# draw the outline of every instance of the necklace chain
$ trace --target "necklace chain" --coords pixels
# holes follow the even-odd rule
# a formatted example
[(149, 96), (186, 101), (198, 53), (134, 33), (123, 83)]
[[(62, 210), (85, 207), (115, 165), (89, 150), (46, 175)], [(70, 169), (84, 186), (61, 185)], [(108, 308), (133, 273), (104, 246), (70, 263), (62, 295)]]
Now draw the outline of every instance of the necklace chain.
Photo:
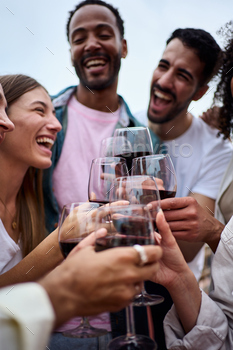
[(15, 230), (17, 227), (17, 223), (15, 219), (15, 217), (13, 217), (13, 216), (8, 209), (6, 205), (1, 198), (0, 196), (0, 200), (4, 206), (7, 211), (10, 215), (12, 219), (12, 221), (11, 225), (13, 230)]

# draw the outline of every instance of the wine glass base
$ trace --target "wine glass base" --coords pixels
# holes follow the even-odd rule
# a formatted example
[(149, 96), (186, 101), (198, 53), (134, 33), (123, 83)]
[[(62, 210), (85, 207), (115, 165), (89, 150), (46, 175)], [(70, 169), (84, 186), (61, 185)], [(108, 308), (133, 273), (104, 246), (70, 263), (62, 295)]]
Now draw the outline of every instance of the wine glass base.
[(114, 339), (108, 344), (107, 349), (108, 350), (156, 350), (157, 346), (155, 342), (150, 338), (142, 335), (136, 335), (131, 337), (125, 336), (121, 336)]
[(65, 337), (80, 338), (86, 338), (99, 337), (107, 334), (109, 332), (105, 329), (101, 329), (92, 327), (91, 326), (87, 327), (83, 326), (79, 326), (74, 329), (66, 331), (62, 333)]
[(137, 307), (146, 306), (150, 306), (159, 304), (163, 302), (165, 298), (159, 295), (149, 294), (145, 293), (141, 293), (141, 294), (135, 296), (135, 297), (132, 302), (133, 306), (139, 306)]

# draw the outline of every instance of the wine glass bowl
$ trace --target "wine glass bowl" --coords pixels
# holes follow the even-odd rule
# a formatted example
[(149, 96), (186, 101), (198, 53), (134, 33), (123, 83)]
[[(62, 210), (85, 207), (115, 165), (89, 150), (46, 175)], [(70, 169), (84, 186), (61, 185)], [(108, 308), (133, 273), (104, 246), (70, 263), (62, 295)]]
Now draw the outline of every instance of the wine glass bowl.
[(152, 233), (153, 232), (151, 217), (149, 211), (145, 206), (127, 204), (123, 206), (112, 203), (111, 205), (99, 209), (96, 216), (96, 230), (104, 227), (107, 231), (107, 234), (103, 237), (96, 239), (95, 246), (96, 251), (100, 251), (111, 248), (126, 246), (132, 246), (136, 244), (143, 245), (154, 244), (154, 237)]
[(122, 157), (126, 159), (127, 165), (129, 172), (131, 171), (133, 158), (153, 154), (153, 149), (152, 142), (150, 134), (149, 129), (145, 127), (131, 127), (125, 128), (116, 129), (114, 133), (113, 148), (113, 152), (114, 156)]
[(174, 167), (171, 159), (169, 155), (157, 154), (159, 155), (153, 155), (142, 157), (135, 158), (132, 163), (132, 175), (147, 175), (155, 177), (156, 181), (158, 178), (158, 183), (160, 183), (159, 189), (160, 195), (161, 200), (167, 198), (171, 198), (175, 197), (177, 188), (177, 181)]
[(109, 196), (112, 184), (112, 182), (115, 178), (128, 175), (128, 169), (124, 158), (116, 157), (105, 157), (101, 158), (97, 158), (92, 160), (89, 178), (88, 190), (89, 202), (96, 202), (106, 204), (109, 202)]
[(109, 199), (109, 203), (114, 202), (120, 200), (126, 200), (133, 204), (143, 204), (145, 205), (151, 202), (156, 202), (157, 204), (156, 206), (154, 203), (153, 207), (159, 209), (160, 207), (160, 197), (158, 188), (154, 177), (145, 175), (134, 175), (136, 176), (119, 177), (113, 180), (112, 185), (110, 192)]
[(123, 136), (118, 136), (114, 137), (113, 136), (109, 137), (102, 139), (100, 147), (100, 157), (114, 157), (114, 149), (113, 151), (114, 144), (116, 145), (120, 144), (124, 146), (121, 147), (127, 152), (131, 150), (131, 145), (127, 138)]
[(109, 137), (102, 139), (100, 147), (100, 156), (101, 158), (106, 157), (113, 157), (113, 142), (114, 138), (112, 137)]

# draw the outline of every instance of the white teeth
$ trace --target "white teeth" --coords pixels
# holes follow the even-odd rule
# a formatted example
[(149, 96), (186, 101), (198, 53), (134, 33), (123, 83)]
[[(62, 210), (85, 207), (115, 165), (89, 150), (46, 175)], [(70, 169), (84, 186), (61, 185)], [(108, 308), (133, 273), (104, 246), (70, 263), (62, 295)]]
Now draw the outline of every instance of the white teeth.
[(86, 67), (89, 68), (91, 66), (104, 65), (105, 63), (105, 61), (101, 59), (97, 59), (95, 60), (91, 60), (87, 62)]
[(36, 139), (37, 143), (48, 143), (52, 145), (54, 144), (54, 140), (50, 139), (52, 138), (45, 137), (41, 137)]
[(154, 95), (160, 98), (165, 100), (170, 101), (171, 99), (162, 93), (158, 91), (154, 91)]

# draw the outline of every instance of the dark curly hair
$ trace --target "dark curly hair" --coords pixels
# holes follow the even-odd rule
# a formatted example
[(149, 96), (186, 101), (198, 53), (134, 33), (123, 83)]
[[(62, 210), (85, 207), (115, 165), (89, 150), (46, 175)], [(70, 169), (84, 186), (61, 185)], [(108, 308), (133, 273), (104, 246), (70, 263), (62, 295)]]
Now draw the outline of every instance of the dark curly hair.
[(179, 28), (179, 29), (175, 30), (167, 41), (167, 45), (171, 40), (177, 38), (182, 41), (184, 45), (194, 50), (197, 55), (201, 61), (205, 63), (205, 65), (202, 76), (202, 80), (199, 82), (199, 86), (205, 85), (207, 83), (216, 75), (219, 70), (221, 63), (222, 52), (220, 47), (212, 36), (207, 32), (201, 29), (187, 28), (183, 29)]
[(66, 26), (66, 30), (68, 42), (69, 42), (69, 28), (71, 20), (76, 11), (82, 7), (86, 5), (99, 5), (104, 6), (110, 10), (115, 16), (116, 18), (117, 26), (119, 30), (121, 38), (122, 40), (124, 37), (124, 22), (119, 13), (118, 9), (113, 7), (112, 5), (105, 2), (106, 1), (98, 0), (87, 0), (80, 2), (75, 8), (74, 10), (69, 12), (69, 16), (68, 21)]
[(219, 121), (219, 129), (221, 134), (223, 134), (225, 139), (230, 137), (231, 132), (233, 128), (233, 99), (231, 91), (231, 81), (233, 77), (233, 21), (230, 21), (223, 27), (218, 31), (219, 34), (224, 35), (226, 42), (223, 58), (223, 62), (222, 66), (220, 70), (220, 80), (217, 86), (216, 91), (214, 95), (214, 103), (221, 103), (222, 107), (220, 108)]

